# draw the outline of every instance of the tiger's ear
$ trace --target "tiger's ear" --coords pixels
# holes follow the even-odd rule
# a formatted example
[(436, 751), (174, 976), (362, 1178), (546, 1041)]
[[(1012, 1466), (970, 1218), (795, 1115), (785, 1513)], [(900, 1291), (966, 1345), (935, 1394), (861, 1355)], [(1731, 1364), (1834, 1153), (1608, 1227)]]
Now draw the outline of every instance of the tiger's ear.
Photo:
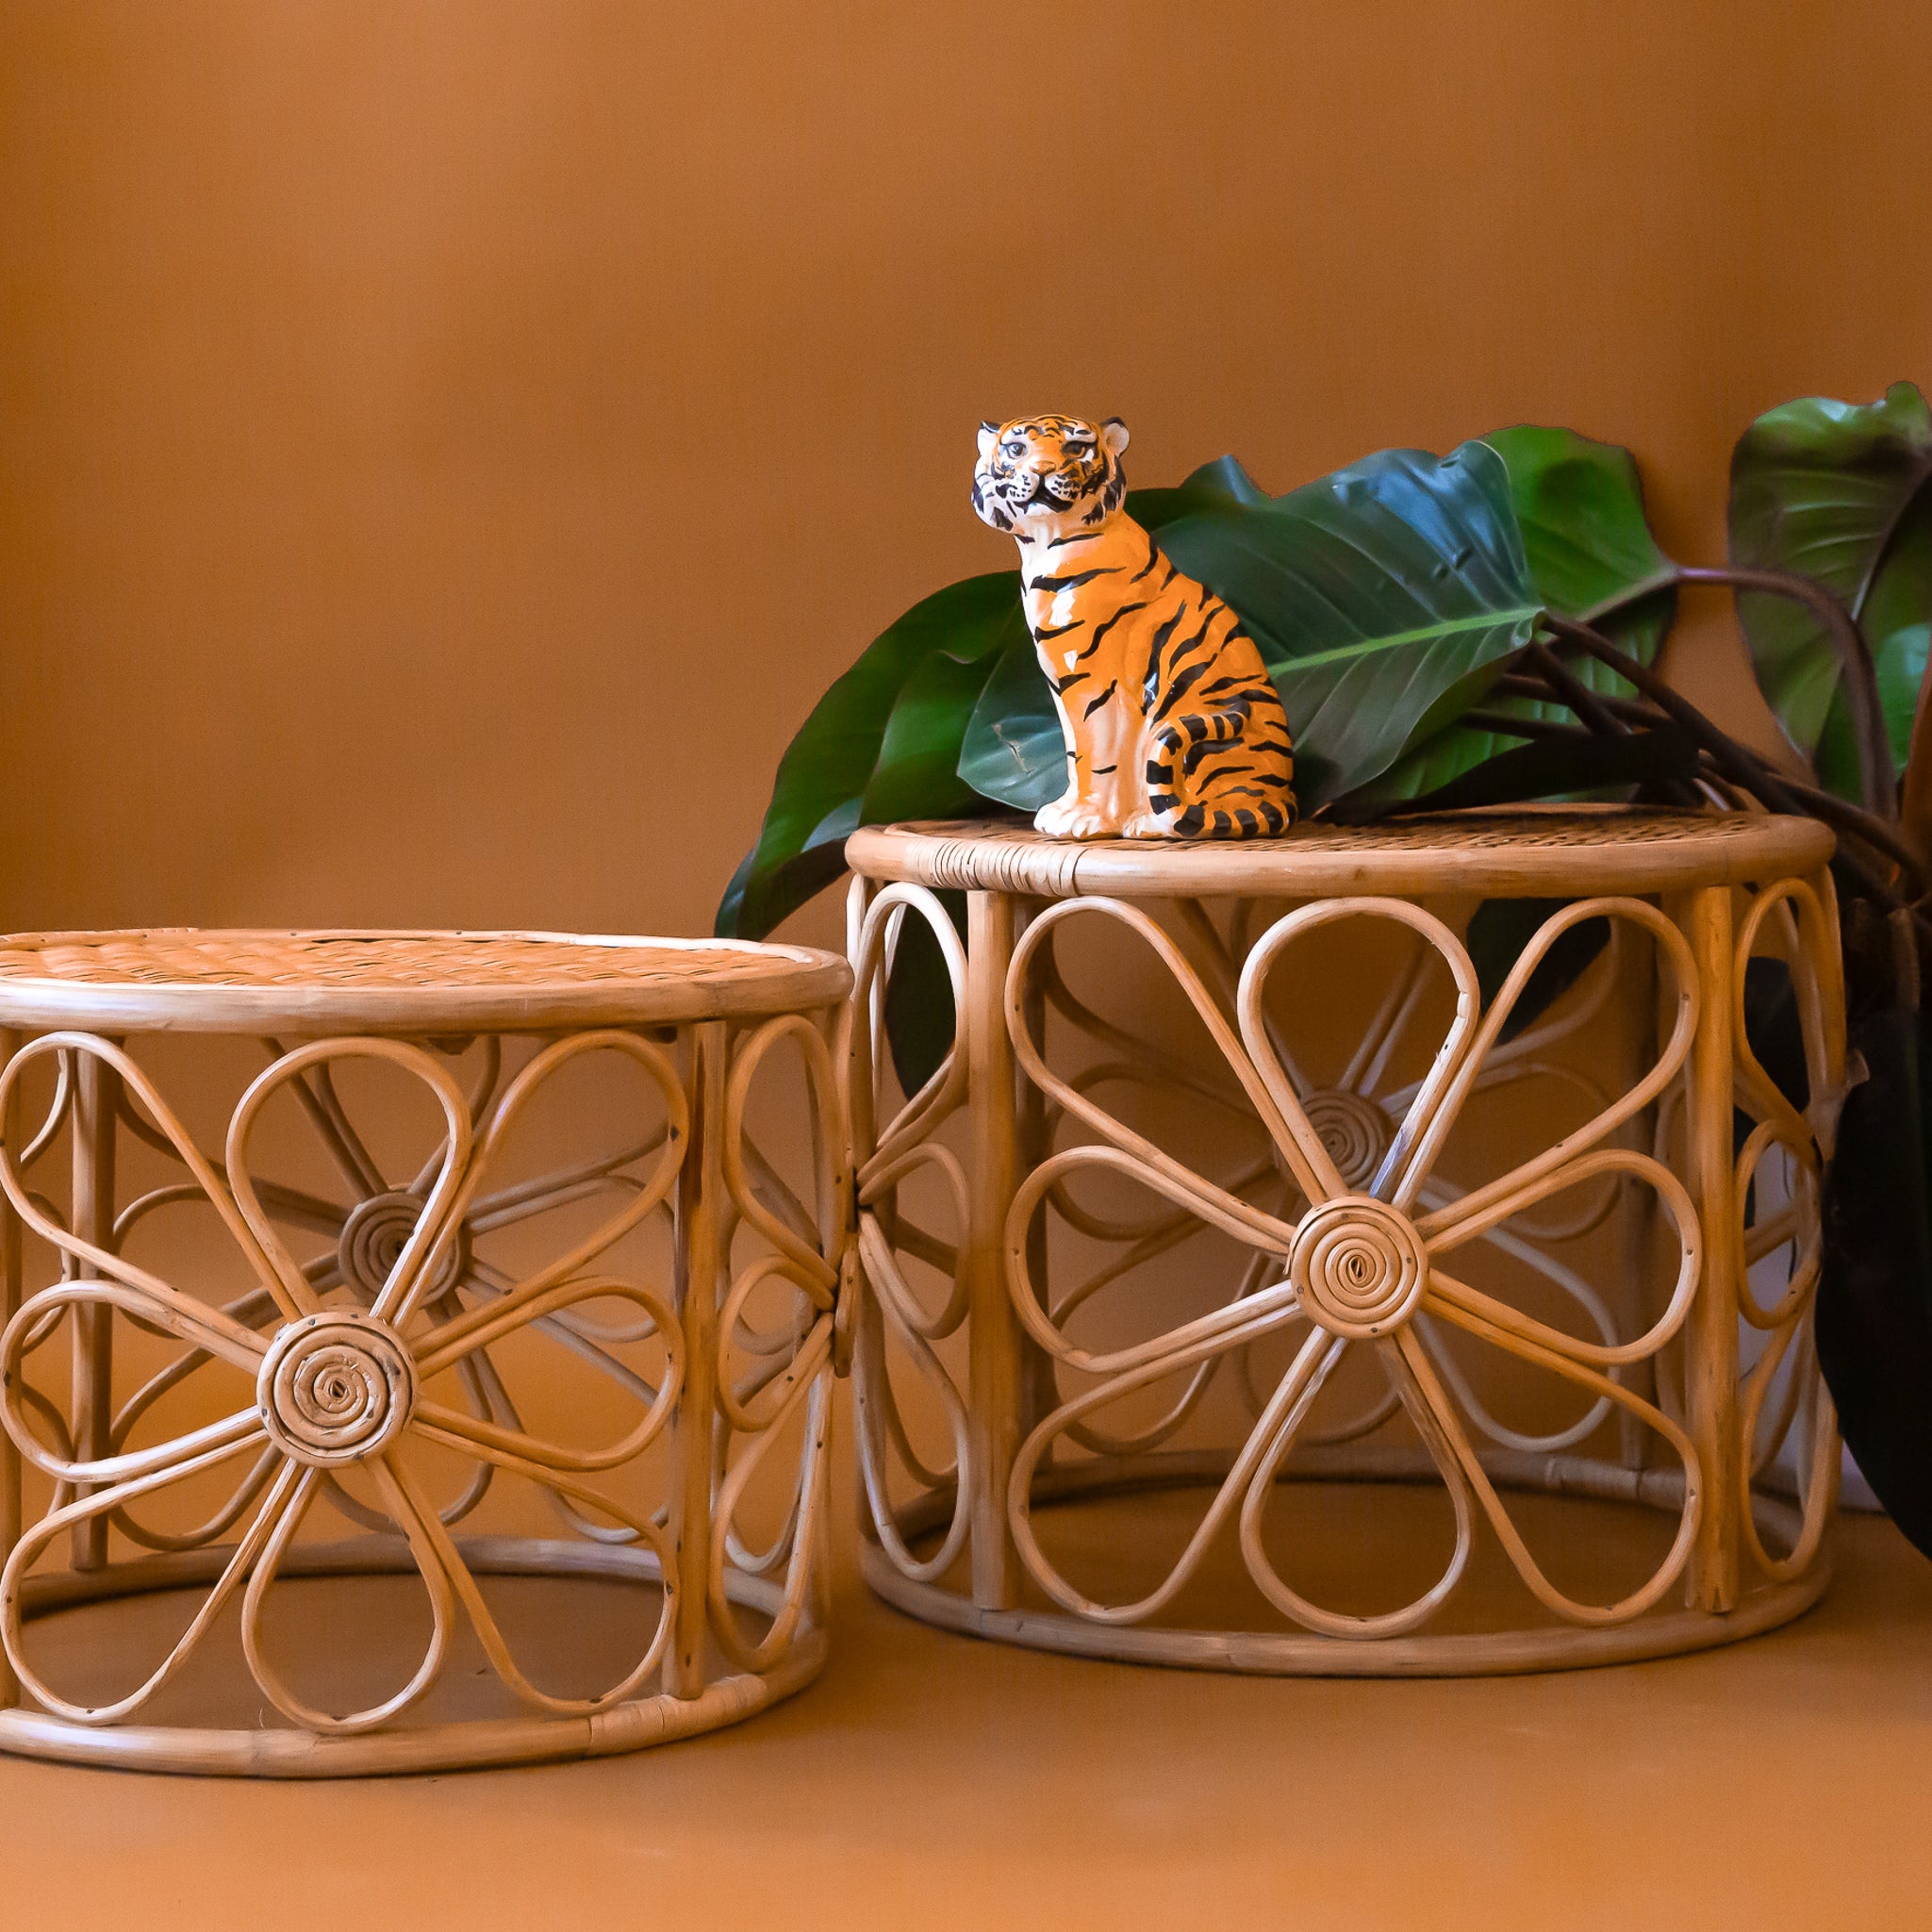
[(990, 421), (983, 421), (978, 432), (978, 452), (980, 456), (983, 458), (999, 436), (999, 425)]
[(1107, 420), (1100, 432), (1102, 441), (1107, 450), (1115, 457), (1120, 456), (1129, 445), (1130, 436), (1127, 427), (1121, 419), (1115, 417)]

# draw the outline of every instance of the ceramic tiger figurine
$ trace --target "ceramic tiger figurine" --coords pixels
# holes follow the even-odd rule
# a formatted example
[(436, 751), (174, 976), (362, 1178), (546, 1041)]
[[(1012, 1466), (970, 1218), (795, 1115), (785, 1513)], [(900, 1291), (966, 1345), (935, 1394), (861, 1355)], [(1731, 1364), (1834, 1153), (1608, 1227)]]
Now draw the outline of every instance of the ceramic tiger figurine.
[(1056, 700), (1071, 769), (1067, 789), (1034, 816), (1038, 831), (1062, 837), (1238, 837), (1281, 834), (1295, 819), (1292, 739), (1283, 707), (1255, 645), (1230, 606), (1169, 560), (1153, 537), (1124, 511), (1126, 425), (1047, 415), (981, 426), (972, 503), (982, 520), (1015, 537), (1019, 548), (1026, 619)]

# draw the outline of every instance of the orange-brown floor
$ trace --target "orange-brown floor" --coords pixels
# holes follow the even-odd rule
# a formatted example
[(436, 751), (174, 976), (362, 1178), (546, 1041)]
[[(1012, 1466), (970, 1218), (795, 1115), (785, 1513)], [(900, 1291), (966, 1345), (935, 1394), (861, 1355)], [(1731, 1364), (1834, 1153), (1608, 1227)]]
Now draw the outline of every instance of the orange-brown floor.
[(790, 1704), (736, 1730), (628, 1759), (526, 1770), (332, 1785), (272, 1785), (89, 1772), (0, 1759), (0, 1926), (269, 1928), (613, 1927), (1161, 1927), (1512, 1928), (1904, 1932), (1932, 1924), (1932, 1870), (1923, 1853), (1932, 1804), (1932, 1572), (1884, 1521), (1864, 1517), (1839, 1528), (1840, 1576), (1824, 1606), (1792, 1627), (1745, 1645), (1664, 1663), (1553, 1676), (1465, 1682), (1334, 1682), (1243, 1679), (1072, 1661), (949, 1637), (911, 1623), (868, 1597), (841, 1553), (837, 1651), (822, 1680)]

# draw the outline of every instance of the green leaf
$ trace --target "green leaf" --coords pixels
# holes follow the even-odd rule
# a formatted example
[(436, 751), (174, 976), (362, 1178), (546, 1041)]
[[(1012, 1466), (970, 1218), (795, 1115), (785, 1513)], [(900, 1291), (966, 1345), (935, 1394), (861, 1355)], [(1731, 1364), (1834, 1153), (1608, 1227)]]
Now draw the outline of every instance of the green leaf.
[(1442, 457), (1416, 451), (1386, 451), (1259, 507), (1203, 512), (1163, 532), (1163, 544), (1174, 560), (1233, 603), (1263, 648), (1296, 739), (1296, 786), (1304, 812), (1371, 780), (1482, 696), (1507, 659), (1530, 639), (1543, 607), (1531, 586), (1501, 459), (1482, 443), (1468, 443)]
[[(1675, 614), (1676, 569), (1648, 529), (1637, 463), (1627, 450), (1557, 427), (1516, 425), (1481, 438), (1504, 462), (1533, 589), (1541, 602), (1562, 616), (1592, 623), (1645, 666), (1654, 662)], [(1518, 742), (1499, 734), (1453, 724), (1404, 756), (1377, 788), (1380, 798), (1413, 798), (1437, 789)], [(1581, 654), (1568, 666), (1585, 687), (1603, 696), (1635, 695), (1609, 666)], [(1504, 696), (1486, 708), (1533, 719), (1566, 721), (1571, 714), (1562, 704)]]
[[(1734, 567), (1783, 570), (1808, 576), (1835, 592), (1860, 625), (1874, 656), (1894, 763), (1904, 768), (1932, 616), (1932, 412), (1916, 386), (1902, 381), (1874, 405), (1857, 405), (1824, 398), (1795, 400), (1759, 418), (1741, 439), (1732, 457), (1728, 550)], [(1823, 624), (1808, 608), (1788, 598), (1747, 592), (1738, 599), (1739, 613), (1766, 696), (1797, 747), (1812, 757), (1824, 785), (1844, 798), (1859, 798), (1856, 753), (1836, 651)]]
[(783, 757), (758, 839), (730, 883), (716, 917), (718, 935), (759, 938), (842, 873), (844, 839), (867, 818), (948, 816), (975, 802), (956, 775), (961, 743), (979, 690), (1016, 630), (1024, 636), (1016, 570), (966, 579), (920, 602), (880, 636), (822, 697)]
[[(927, 655), (909, 675), (894, 704), (861, 803), (858, 823), (886, 823), (908, 818), (955, 817), (970, 813), (982, 802), (958, 774), (959, 751), (977, 699), (1003, 654), (987, 653), (965, 661), (944, 649)], [(1016, 599), (1013, 618), (1024, 630)]]
[(1144, 488), (1130, 491), (1126, 505), (1129, 513), (1147, 529), (1154, 529), (1197, 511), (1230, 504), (1239, 505), (1264, 505), (1272, 500), (1231, 454), (1216, 458), (1192, 471), (1179, 487)]
[(958, 766), (958, 777), (977, 793), (1031, 813), (1062, 795), (1067, 783), (1065, 737), (1031, 636), (1008, 647), (983, 686), (966, 733)]
[(1656, 541), (1647, 524), (1637, 464), (1627, 450), (1556, 427), (1519, 425), (1493, 433), (1482, 439), (1504, 461), (1532, 582), (1549, 606), (1562, 615), (1601, 627), (1625, 624), (1634, 610), (1643, 610), (1649, 649), (1636, 652), (1648, 663), (1669, 615), (1676, 580), (1676, 567)]

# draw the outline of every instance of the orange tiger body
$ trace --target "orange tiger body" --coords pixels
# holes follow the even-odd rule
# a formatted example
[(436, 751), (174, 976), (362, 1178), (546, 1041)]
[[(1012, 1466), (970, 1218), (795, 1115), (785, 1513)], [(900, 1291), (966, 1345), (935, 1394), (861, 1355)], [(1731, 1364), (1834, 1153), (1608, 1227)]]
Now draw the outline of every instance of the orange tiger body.
[(981, 519), (1014, 537), (1019, 546), (1026, 619), (1058, 707), (1068, 755), (1068, 788), (1034, 816), (1038, 830), (1061, 837), (1236, 837), (1280, 834), (1295, 820), (1293, 749), (1286, 716), (1256, 646), (1226, 602), (1180, 570), (1124, 508), (1126, 428), (1115, 419), (1098, 426), (1071, 417), (1043, 416), (982, 426), (973, 496)]

